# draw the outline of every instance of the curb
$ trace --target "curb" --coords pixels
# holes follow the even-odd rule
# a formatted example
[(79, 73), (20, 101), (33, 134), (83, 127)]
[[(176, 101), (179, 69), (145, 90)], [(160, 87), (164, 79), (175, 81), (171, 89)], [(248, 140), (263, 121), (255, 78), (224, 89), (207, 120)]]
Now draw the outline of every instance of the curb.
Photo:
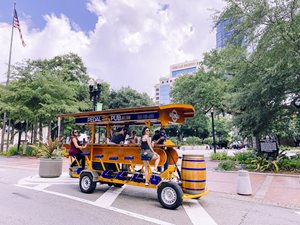
[(54, 184), (78, 184), (78, 179), (71, 178), (68, 173), (62, 173), (62, 174), (60, 177), (56, 178), (43, 178), (39, 177), (39, 175), (30, 176), (23, 179), (22, 181), (28, 184), (39, 184), (43, 183)]
[[(289, 177), (300, 178), (300, 173), (299, 175), (293, 174), (286, 174), (270, 173), (266, 173), (256, 172), (248, 171), (250, 175), (251, 174), (255, 175), (268, 176), (274, 176)], [(223, 171), (215, 169), (211, 170), (210, 171), (210, 172), (223, 173), (238, 173), (238, 171)]]

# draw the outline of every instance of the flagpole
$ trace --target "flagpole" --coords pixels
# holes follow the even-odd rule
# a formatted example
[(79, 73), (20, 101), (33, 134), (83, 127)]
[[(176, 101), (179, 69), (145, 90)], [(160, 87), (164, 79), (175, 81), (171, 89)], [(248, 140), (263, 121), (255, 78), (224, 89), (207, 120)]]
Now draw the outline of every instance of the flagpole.
[[(13, 41), (14, 23), (14, 14), (16, 6), (16, 2), (14, 2), (14, 7), (12, 21), (11, 39), (10, 44), (9, 56), (8, 67), (7, 76), (6, 87), (8, 87), (10, 78), (10, 70), (11, 64), (12, 46)], [(4, 112), (3, 119), (3, 123), (1, 139), (1, 147), (0, 152), (3, 152), (4, 150), (4, 146), (5, 132), (6, 126), (7, 114), (8, 113)], [(7, 148), (6, 150), (8, 150)]]

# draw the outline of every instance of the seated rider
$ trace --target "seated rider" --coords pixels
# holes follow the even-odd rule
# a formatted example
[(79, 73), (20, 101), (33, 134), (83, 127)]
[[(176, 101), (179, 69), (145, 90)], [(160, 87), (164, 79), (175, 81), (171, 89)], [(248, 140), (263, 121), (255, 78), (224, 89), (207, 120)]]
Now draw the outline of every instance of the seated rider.
[(136, 131), (134, 130), (131, 132), (131, 136), (127, 138), (126, 137), (127, 144), (138, 144), (138, 137), (136, 135)]
[(154, 145), (156, 141), (160, 138), (160, 130), (155, 130), (155, 134), (153, 136), (151, 140), (153, 145)]
[[(152, 139), (152, 144), (155, 145), (165, 145), (166, 137), (166, 132), (165, 128), (162, 127), (158, 133), (156, 130), (156, 132)], [(160, 147), (165, 150), (167, 157), (166, 163), (164, 165), (164, 170), (167, 170), (168, 166), (169, 158), (169, 154), (167, 149), (163, 146)], [(160, 166), (159, 171), (162, 171), (162, 169)]]
[[(81, 168), (84, 169), (85, 169), (85, 156), (82, 156), (81, 154), (83, 149), (87, 147), (87, 145), (86, 143), (82, 146), (79, 145), (78, 135), (79, 135), (77, 130), (73, 130), (71, 133), (70, 149), (69, 154), (72, 156), (76, 157), (77, 161), (80, 162), (81, 160)], [(70, 167), (72, 167), (76, 165), (76, 160), (74, 160), (71, 165)]]
[(112, 136), (110, 142), (113, 144), (121, 144), (119, 143), (124, 142), (125, 138), (125, 133), (123, 128), (122, 127), (118, 127), (117, 129)]

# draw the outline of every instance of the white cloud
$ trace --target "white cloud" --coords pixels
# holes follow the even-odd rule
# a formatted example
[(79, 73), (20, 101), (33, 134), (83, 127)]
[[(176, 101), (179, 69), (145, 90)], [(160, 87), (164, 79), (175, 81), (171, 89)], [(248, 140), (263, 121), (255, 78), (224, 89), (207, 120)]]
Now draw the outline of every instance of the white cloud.
[[(20, 23), (27, 46), (23, 48), (20, 42), (17, 29), (15, 29), (12, 63), (27, 59), (50, 58), (56, 55), (73, 52), (81, 56), (90, 74), (96, 78), (100, 78), (110, 83), (113, 89), (123, 86), (130, 86), (139, 91), (148, 93), (152, 98), (154, 91), (154, 85), (158, 82), (160, 77), (169, 75), (169, 65), (188, 60), (201, 59), (203, 53), (215, 47), (215, 34), (212, 30), (211, 8), (220, 9), (225, 4), (220, 0), (197, 0), (183, 1), (177, 0), (173, 1), (169, 0), (158, 1), (146, 0), (130, 0), (114, 1), (90, 0), (87, 5), (87, 10), (99, 17), (94, 30), (87, 33), (82, 32), (75, 24), (71, 24), (68, 18), (64, 15), (45, 15), (46, 26), (41, 30), (28, 30), (25, 23)], [(10, 38), (10, 25), (0, 22), (0, 45), (2, 50), (0, 54), (0, 69), (1, 81), (5, 80), (7, 66)]]

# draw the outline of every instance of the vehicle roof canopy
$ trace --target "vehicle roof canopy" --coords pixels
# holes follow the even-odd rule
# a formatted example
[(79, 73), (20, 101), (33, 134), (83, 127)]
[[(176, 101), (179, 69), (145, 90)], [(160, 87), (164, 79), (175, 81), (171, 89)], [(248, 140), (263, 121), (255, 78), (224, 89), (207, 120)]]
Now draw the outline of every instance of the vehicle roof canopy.
[(186, 118), (193, 118), (195, 111), (193, 106), (185, 104), (167, 104), (169, 105), (155, 106), (135, 108), (115, 109), (110, 110), (96, 111), (76, 113), (66, 114), (61, 114), (57, 115), (58, 118), (75, 117), (75, 123), (79, 125), (91, 124), (95, 124), (104, 125), (110, 124), (114, 125), (129, 124), (143, 125), (145, 122), (149, 122), (152, 124), (159, 124), (163, 126), (166, 126), (170, 124), (183, 124)]

